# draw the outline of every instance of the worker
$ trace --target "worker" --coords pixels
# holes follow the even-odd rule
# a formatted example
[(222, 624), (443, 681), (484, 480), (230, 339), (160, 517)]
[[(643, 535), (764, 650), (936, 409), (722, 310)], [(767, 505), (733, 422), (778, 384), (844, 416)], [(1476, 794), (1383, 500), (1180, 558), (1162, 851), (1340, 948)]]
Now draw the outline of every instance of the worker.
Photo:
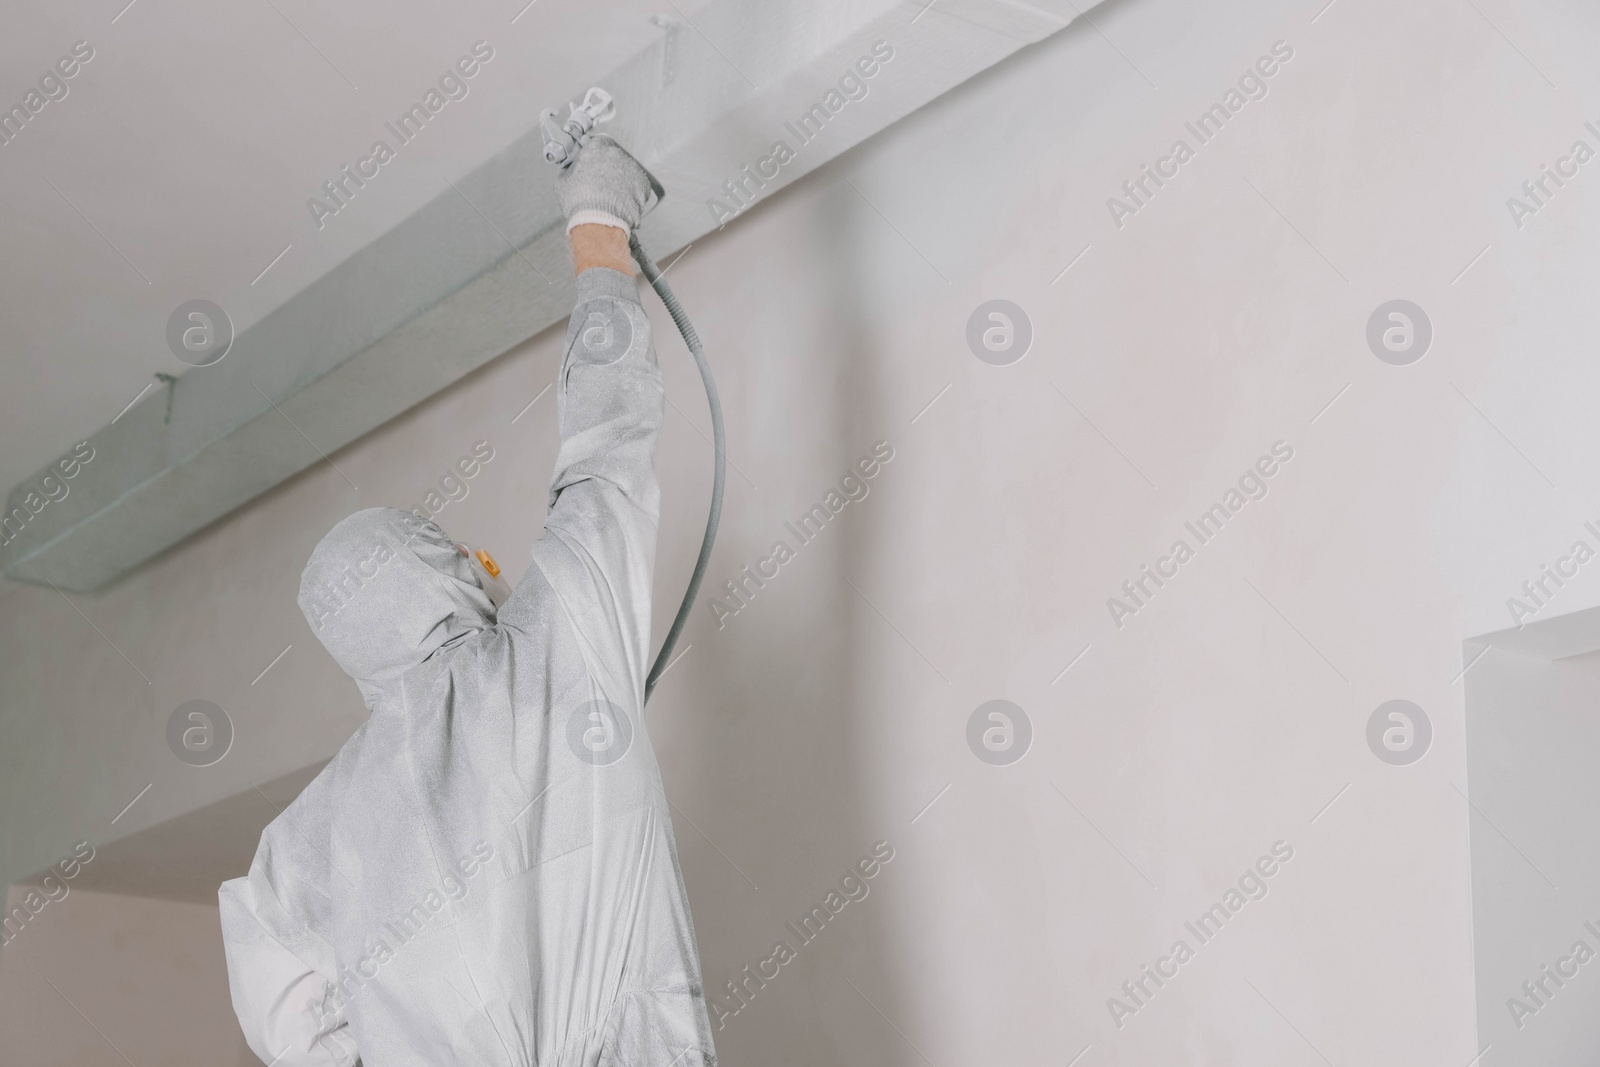
[(643, 719), (659, 494), (651, 459), (663, 414), (663, 387), (629, 252), (629, 234), (661, 194), (653, 178), (620, 145), (597, 135), (557, 180), (577, 276), (577, 298), (555, 391), (561, 440), (544, 532), (532, 548), (532, 565), (508, 597), (491, 596), (493, 563), (457, 545), (435, 523), (395, 509), (366, 509), (339, 522), (315, 548), (302, 576), (298, 604), (329, 653), (355, 681), (371, 714), (326, 767), (264, 831), (248, 876), (224, 883), (219, 895), (233, 1005), (251, 1050), (272, 1067), (440, 1067), (446, 1065), (701, 1067), (715, 1062), (694, 934), (660, 775)]

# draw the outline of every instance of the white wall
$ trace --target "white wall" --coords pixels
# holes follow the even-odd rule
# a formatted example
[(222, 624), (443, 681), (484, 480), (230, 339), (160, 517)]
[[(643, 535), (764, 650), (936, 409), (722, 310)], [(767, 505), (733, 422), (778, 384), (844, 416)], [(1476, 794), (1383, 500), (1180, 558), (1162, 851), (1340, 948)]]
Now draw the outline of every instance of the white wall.
[(1479, 1033), (1482, 1044), (1492, 1043), (1507, 1062), (1551, 1064), (1555, 1067), (1593, 1063), (1600, 1050), (1600, 1029), (1595, 1024), (1600, 992), (1594, 961), (1600, 958), (1600, 939), (1585, 924), (1600, 930), (1600, 858), (1573, 830), (1591, 825), (1600, 810), (1600, 786), (1592, 770), (1600, 729), (1594, 710), (1600, 698), (1600, 656), (1593, 653), (1553, 662), (1493, 649), (1468, 673), (1467, 735), (1472, 803), (1472, 883)]
[[(876, 839), (897, 849), (866, 901), (853, 905), (717, 1035), (726, 1063), (1018, 1063), (1188, 1063), (1466, 1064), (1475, 1054), (1460, 640), (1508, 624), (1504, 602), (1593, 516), (1596, 380), (1586, 319), (1597, 279), (1595, 178), (1585, 172), (1518, 231), (1504, 201), (1585, 133), (1596, 25), (1573, 4), (1338, 1), (1333, 5), (1113, 0), (1079, 25), (942, 100), (691, 250), (670, 276), (708, 345), (728, 412), (732, 472), (713, 585), (753, 562), (879, 438), (897, 453), (870, 489), (720, 632), (701, 606), (651, 711), (711, 987), (758, 960)], [(556, 444), (549, 396), (509, 423), (554, 373), (559, 339), (544, 335), (334, 458), (228, 519), (97, 598), (26, 590), (1, 601), (0, 879), (43, 867), (65, 843), (131, 831), (327, 755), (362, 718), (357, 692), (316, 645), (293, 605), (298, 570), (321, 533), (354, 507), (411, 503), (479, 438), (497, 457), (438, 521), (522, 571)], [(658, 634), (669, 620), (698, 540), (707, 490), (706, 418), (689, 361), (652, 303), (673, 405), (657, 461), (665, 486)], [(1270, 486), (1120, 631), (1104, 604), (1279, 439), (1295, 449)], [(1105, 202), (1280, 39), (1295, 57), (1144, 209), (1116, 229)], [(1106, 1001), (1168, 947), (1278, 840), (1295, 849), (1269, 886), (1118, 1030)], [(166, 716), (193, 697), (218, 701), (238, 726), (233, 751), (212, 769), (183, 767), (164, 748)], [(997, 296), (1024, 306), (1037, 334), (1027, 358), (1003, 369), (977, 361), (962, 338), (970, 311)], [(1437, 336), (1421, 363), (1393, 368), (1368, 352), (1362, 331), (1375, 306), (1400, 296), (1424, 306)], [(1398, 696), (1425, 707), (1436, 733), (1426, 758), (1405, 768), (1379, 762), (1363, 734), (1373, 708)], [(995, 697), (1021, 704), (1035, 725), (1031, 752), (1009, 768), (979, 762), (964, 741), (968, 715)], [(1600, 599), (1591, 575), (1563, 592), (1575, 609)]]
[[(130, 1062), (145, 1067), (241, 1067), (257, 1063), (231, 1014), (217, 907), (84, 891), (67, 884), (67, 895), (44, 905), (0, 954), (0, 1063), (31, 1067), (123, 1067)], [(20, 905), (30, 887), (11, 886), (6, 909)]]

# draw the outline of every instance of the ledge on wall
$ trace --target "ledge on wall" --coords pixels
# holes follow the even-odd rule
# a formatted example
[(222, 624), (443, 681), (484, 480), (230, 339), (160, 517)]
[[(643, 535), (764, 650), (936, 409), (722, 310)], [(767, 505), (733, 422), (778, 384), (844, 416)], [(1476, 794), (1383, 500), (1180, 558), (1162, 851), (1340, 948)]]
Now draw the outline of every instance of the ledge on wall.
[[(1466, 645), (1473, 650), (1487, 646), (1548, 660), (1564, 659), (1600, 650), (1600, 605), (1542, 620), (1528, 622), (1520, 627), (1484, 634), (1467, 640)], [(1469, 660), (1476, 651), (1469, 651)]]

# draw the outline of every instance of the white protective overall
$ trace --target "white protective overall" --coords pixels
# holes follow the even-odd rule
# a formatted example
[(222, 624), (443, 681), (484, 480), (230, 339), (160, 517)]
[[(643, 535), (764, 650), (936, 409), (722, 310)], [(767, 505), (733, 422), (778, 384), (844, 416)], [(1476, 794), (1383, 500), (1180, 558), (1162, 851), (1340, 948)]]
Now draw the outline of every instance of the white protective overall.
[(630, 1067), (699, 1067), (715, 1063), (691, 920), (659, 772), (642, 718), (659, 494), (651, 459), (664, 408), (661, 377), (633, 279), (597, 267), (582, 274), (557, 388), (561, 443), (546, 526), (524, 578), (497, 614), (464, 556), (436, 525), (392, 509), (363, 510), (339, 523), (316, 548), (301, 579), (300, 606), (324, 645), (358, 685), (372, 714), (321, 773), (264, 832), (249, 875), (222, 885), (220, 900), (233, 1002), (253, 1052), (276, 1067), (363, 1063), (368, 1067), (623, 1065)]

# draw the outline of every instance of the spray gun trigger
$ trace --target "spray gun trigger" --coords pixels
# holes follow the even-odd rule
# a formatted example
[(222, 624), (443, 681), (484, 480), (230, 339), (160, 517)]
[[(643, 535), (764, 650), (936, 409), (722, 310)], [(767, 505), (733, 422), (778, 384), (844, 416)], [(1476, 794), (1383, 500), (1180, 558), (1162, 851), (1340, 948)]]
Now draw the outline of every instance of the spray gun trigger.
[(576, 144), (573, 138), (559, 124), (556, 110), (546, 108), (541, 112), (540, 121), (541, 133), (544, 143), (544, 154), (547, 161), (564, 167), (574, 157)]

